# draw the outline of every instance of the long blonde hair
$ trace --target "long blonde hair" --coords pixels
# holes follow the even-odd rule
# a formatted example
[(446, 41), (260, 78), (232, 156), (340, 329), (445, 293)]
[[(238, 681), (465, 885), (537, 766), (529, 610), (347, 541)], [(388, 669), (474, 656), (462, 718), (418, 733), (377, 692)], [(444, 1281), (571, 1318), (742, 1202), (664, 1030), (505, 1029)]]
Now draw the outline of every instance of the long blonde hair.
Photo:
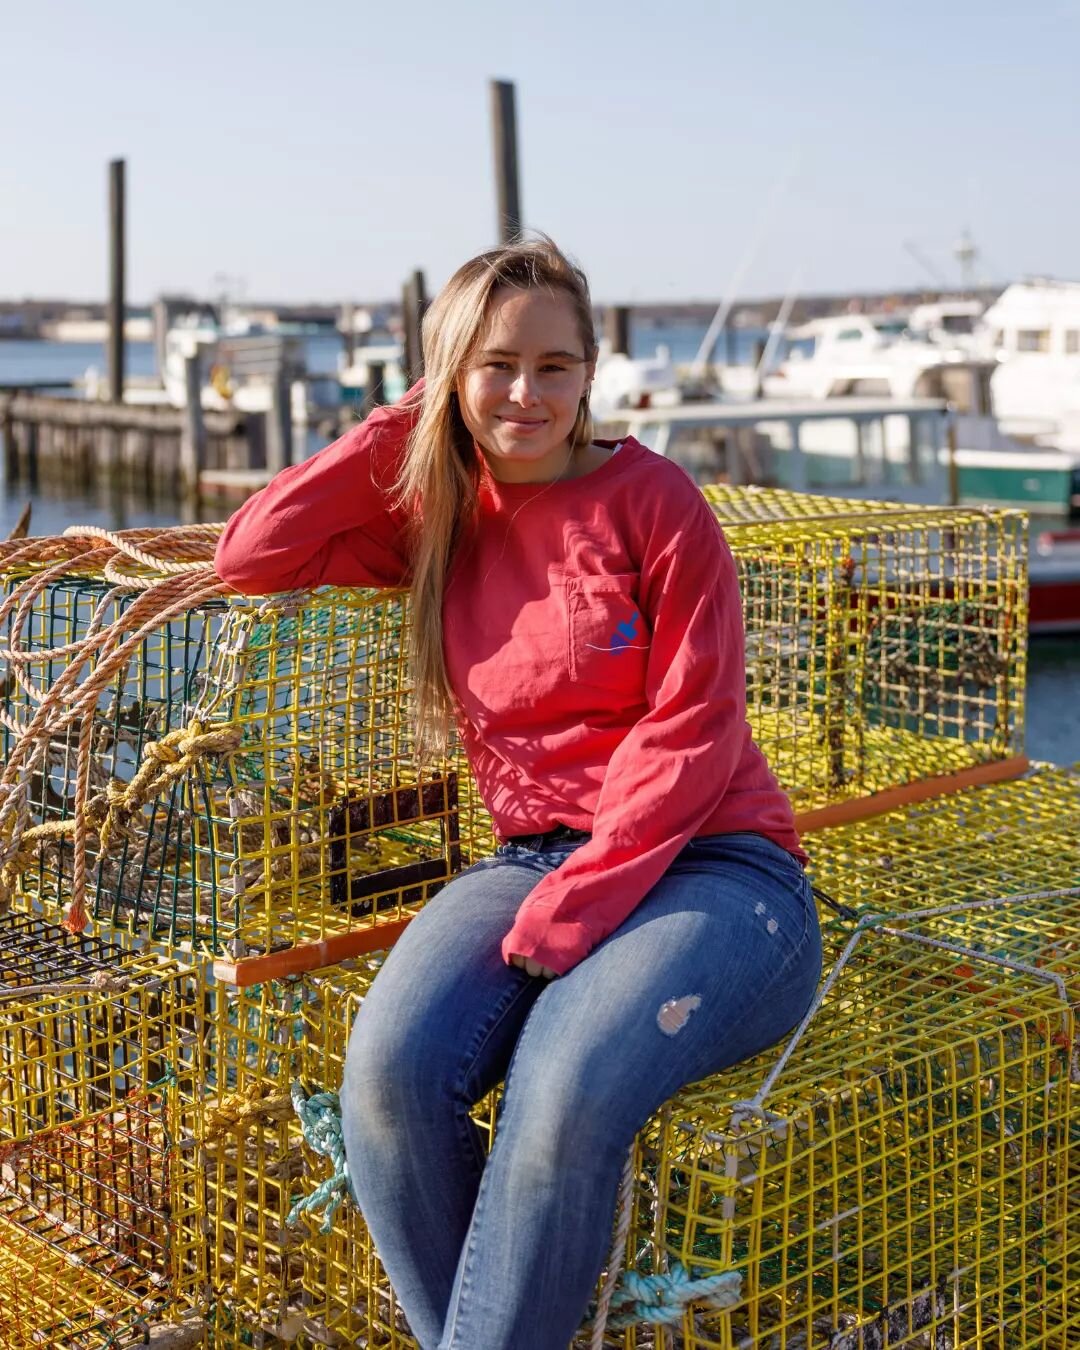
[[(444, 660), (442, 612), (445, 584), (456, 547), (476, 521), (479, 466), (471, 436), (462, 417), (455, 390), (458, 376), (479, 340), (493, 293), (501, 287), (563, 291), (572, 302), (588, 361), (595, 358), (596, 348), (591, 300), (586, 275), (562, 253), (550, 239), (542, 235), (532, 239), (518, 240), (476, 256), (458, 269), (432, 303), (423, 320), (422, 337), (425, 360), (425, 380), (419, 417), (409, 440), (396, 486), (399, 500), (408, 507), (413, 520), (410, 647), (417, 753), (443, 753), (447, 745), (456, 706)], [(594, 436), (586, 389), (570, 437), (572, 448), (589, 444)]]

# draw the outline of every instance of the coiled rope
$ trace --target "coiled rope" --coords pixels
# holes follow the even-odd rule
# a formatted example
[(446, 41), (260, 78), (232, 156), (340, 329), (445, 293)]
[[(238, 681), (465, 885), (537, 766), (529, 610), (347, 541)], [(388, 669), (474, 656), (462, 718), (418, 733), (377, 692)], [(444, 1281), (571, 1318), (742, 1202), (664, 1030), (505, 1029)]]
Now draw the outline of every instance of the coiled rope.
[(286, 1221), (289, 1227), (297, 1223), (301, 1214), (325, 1208), (324, 1219), (319, 1231), (323, 1234), (330, 1233), (336, 1212), (348, 1194), (348, 1167), (345, 1152), (339, 1095), (335, 1092), (319, 1091), (308, 1097), (299, 1083), (293, 1083), (291, 1090), (292, 1105), (300, 1122), (305, 1141), (316, 1153), (329, 1159), (333, 1169), (331, 1175), (319, 1184), (311, 1194), (299, 1200), (292, 1206)]
[[(234, 729), (209, 729), (197, 721), (146, 746), (142, 765), (130, 785), (113, 785), (91, 798), (93, 731), (100, 697), (135, 655), (142, 642), (163, 624), (230, 590), (213, 572), (212, 560), (221, 525), (193, 525), (164, 530), (107, 531), (97, 527), (71, 526), (62, 537), (0, 543), (0, 566), (8, 575), (25, 567), (30, 573), (0, 604), (0, 624), (10, 621), (8, 644), (0, 653), (34, 712), (25, 724), (7, 711), (0, 716), (15, 742), (0, 777), (0, 911), (6, 906), (22, 872), (32, 865), (41, 843), (61, 837), (71, 839), (74, 851), (71, 900), (62, 922), (69, 931), (81, 932), (87, 925), (88, 830), (98, 831), (102, 848), (125, 836), (136, 811), (181, 778), (200, 756), (227, 752), (238, 743)], [(106, 577), (113, 588), (100, 599), (81, 638), (57, 647), (26, 650), (22, 639), (41, 592), (60, 576), (96, 572)], [(75, 770), (75, 798), (72, 818), (35, 824), (29, 799), (32, 775), (46, 770), (50, 746), (75, 724), (80, 728)], [(27, 667), (67, 663), (43, 693), (28, 677)], [(119, 594), (137, 592), (133, 601), (107, 625), (103, 620)]]

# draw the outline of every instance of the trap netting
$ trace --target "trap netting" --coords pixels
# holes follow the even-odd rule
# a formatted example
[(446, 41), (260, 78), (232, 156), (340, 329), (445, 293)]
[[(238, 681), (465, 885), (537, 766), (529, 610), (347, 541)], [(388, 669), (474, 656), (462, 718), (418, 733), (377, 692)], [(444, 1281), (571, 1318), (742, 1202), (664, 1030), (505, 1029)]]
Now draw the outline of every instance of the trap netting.
[(201, 984), (195, 972), (153, 953), (140, 954), (87, 936), (76, 937), (32, 915), (0, 917), (0, 1293), (5, 1347), (56, 1345), (91, 1350), (201, 1303), (206, 1293), (201, 1172), (193, 1149), (201, 1084), (203, 1011)]
[(1022, 753), (1027, 619), (1026, 524), (1023, 513), (1000, 510), (937, 510), (808, 498), (780, 491), (707, 487), (703, 492), (722, 522), (738, 566), (747, 637), (747, 692), (752, 732), (800, 814), (923, 780), (966, 773)]

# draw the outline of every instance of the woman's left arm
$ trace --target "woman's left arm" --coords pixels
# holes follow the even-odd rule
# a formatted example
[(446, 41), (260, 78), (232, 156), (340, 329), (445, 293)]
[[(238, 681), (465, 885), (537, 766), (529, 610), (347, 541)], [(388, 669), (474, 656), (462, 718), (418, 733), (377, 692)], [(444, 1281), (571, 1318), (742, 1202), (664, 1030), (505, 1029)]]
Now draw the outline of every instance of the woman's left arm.
[(648, 709), (613, 753), (595, 810), (592, 836), (556, 870), (543, 877), (520, 908), (501, 949), (505, 960), (518, 955), (564, 975), (630, 914), (720, 802), (751, 736), (746, 720), (744, 640), (741, 603), (734, 560), (715, 517), (698, 489), (679, 495), (679, 525), (651, 558), (648, 543), (642, 563), (639, 605), (653, 628), (645, 688)]

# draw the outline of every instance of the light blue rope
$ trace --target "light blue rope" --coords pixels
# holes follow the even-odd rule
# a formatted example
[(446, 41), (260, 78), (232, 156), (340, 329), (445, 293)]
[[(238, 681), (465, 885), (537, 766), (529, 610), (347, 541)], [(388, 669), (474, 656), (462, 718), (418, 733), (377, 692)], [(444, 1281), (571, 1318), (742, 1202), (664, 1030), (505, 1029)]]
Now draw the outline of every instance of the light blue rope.
[(714, 1308), (730, 1307), (739, 1302), (742, 1296), (742, 1275), (736, 1271), (728, 1271), (696, 1278), (677, 1260), (668, 1274), (640, 1275), (631, 1271), (625, 1271), (611, 1300), (608, 1326), (616, 1330), (643, 1323), (658, 1325), (673, 1325), (682, 1320), (687, 1304), (704, 1303)]
[(325, 1206), (324, 1220), (319, 1231), (324, 1234), (330, 1233), (336, 1212), (348, 1193), (348, 1171), (342, 1129), (340, 1101), (337, 1092), (317, 1092), (306, 1098), (299, 1082), (291, 1084), (291, 1099), (306, 1142), (317, 1153), (328, 1158), (333, 1166), (332, 1175), (319, 1184), (311, 1194), (299, 1200), (292, 1207), (286, 1219), (287, 1226), (295, 1225), (302, 1213), (315, 1211)]

